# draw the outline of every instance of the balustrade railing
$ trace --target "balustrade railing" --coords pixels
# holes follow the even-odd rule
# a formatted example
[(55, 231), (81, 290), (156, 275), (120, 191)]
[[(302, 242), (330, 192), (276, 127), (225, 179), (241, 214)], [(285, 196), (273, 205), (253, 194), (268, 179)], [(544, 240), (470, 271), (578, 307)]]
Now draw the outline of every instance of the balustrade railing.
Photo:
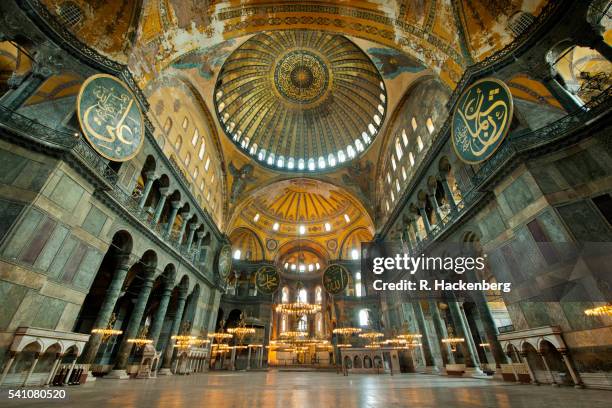
[(24, 137), (49, 147), (65, 151), (71, 154), (111, 186), (115, 186), (118, 179), (116, 172), (82, 139), (79, 133), (74, 133), (64, 130), (54, 129), (39, 122), (32, 118), (26, 116), (0, 105), (0, 125), (7, 129), (15, 131)]

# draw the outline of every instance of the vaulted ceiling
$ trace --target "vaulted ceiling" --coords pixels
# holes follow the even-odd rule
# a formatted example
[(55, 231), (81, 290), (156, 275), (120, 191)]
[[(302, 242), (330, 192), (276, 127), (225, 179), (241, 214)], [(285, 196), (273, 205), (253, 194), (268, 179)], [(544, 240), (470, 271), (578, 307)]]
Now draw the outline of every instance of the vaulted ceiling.
[[(359, 205), (370, 229), (382, 200), (376, 198), (375, 178), (383, 153), (383, 139), (398, 129), (389, 123), (398, 106), (407, 106), (403, 96), (419, 79), (431, 77), (449, 91), (453, 89), (467, 66), (496, 52), (514, 39), (511, 22), (521, 13), (537, 17), (547, 0), (425, 0), (277, 1), (255, 0), (232, 1), (168, 0), (40, 0), (76, 37), (108, 58), (126, 64), (152, 102), (149, 114), (157, 128), (157, 138), (186, 174), (193, 178), (193, 187), (222, 229), (229, 234), (237, 225), (236, 219), (253, 217), (245, 203), (257, 203), (263, 216), (291, 219), (260, 193), (263, 186), (287, 186), (287, 177), (313, 178), (325, 185), (338, 186)], [(188, 140), (195, 140), (195, 131), (209, 142), (190, 146)], [(169, 117), (174, 123), (173, 131), (164, 131)], [(195, 107), (183, 115), (185, 102)], [(185, 122), (187, 116), (189, 125), (183, 131), (177, 124)], [(284, 193), (298, 197), (302, 194), (293, 190)], [(316, 202), (316, 194), (307, 198)]]

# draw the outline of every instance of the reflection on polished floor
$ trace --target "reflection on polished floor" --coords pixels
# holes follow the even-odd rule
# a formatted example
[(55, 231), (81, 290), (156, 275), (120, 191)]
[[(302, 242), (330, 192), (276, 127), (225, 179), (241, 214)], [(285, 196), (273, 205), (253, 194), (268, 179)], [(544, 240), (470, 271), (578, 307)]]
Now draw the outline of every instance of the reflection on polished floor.
[(145, 407), (149, 408), (182, 407), (301, 407), (429, 407), (540, 407), (545, 404), (552, 407), (609, 407), (609, 392), (597, 390), (580, 390), (568, 387), (560, 387), (551, 392), (551, 386), (516, 385), (488, 380), (461, 378), (454, 379), (435, 375), (407, 374), (397, 376), (379, 375), (353, 375), (346, 377), (335, 373), (293, 372), (245, 372), (200, 374), (187, 377), (177, 376), (146, 380), (101, 380), (76, 388), (67, 388), (68, 399), (62, 402), (38, 401), (2, 402), (2, 406), (37, 407), (64, 406), (84, 408), (93, 407)]

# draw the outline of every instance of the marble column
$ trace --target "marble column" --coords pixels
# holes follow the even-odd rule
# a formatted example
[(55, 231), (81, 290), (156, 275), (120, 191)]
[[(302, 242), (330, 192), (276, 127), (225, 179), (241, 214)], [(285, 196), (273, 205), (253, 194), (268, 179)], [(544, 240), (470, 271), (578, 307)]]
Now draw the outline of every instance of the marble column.
[(33, 363), (32, 364), (32, 365), (28, 371), (26, 376), (22, 384), (22, 386), (26, 386), (28, 381), (30, 378), (38, 362), (40, 357), (40, 353), (35, 353), (35, 358)]
[(481, 362), (480, 358), (474, 337), (466, 314), (463, 305), (458, 304), (460, 313), (460, 318), (461, 318), (466, 336), (465, 340), (468, 346), (470, 353), (472, 357), (475, 362), (475, 367), (480, 367)]
[(17, 353), (13, 351), (11, 351), (9, 355), (10, 356), (8, 362), (5, 364), (4, 369), (0, 378), (0, 386), (2, 385), (6, 377), (16, 358)]
[(423, 353), (424, 358), (426, 367), (434, 367), (434, 362), (433, 357), (431, 351), (431, 347), (426, 324), (424, 314), (420, 302), (417, 300), (411, 302), (413, 307), (419, 330), (422, 336), (421, 340)]
[(454, 356), (450, 347), (447, 343), (441, 343), (441, 340), (447, 336), (445, 323), (441, 316), (439, 311), (437, 302), (434, 300), (429, 300), (429, 308), (438, 340), (440, 342), (441, 346), (440, 345), (442, 359), (444, 364), (455, 364)]
[(41, 45), (33, 52), (32, 72), (23, 77), (13, 75), (9, 80), (9, 85), (13, 85), (12, 89), (0, 97), (0, 104), (11, 110), (16, 110), (24, 104), (30, 97), (34, 95), (43, 83), (52, 76), (57, 75), (64, 69), (63, 56), (63, 52), (57, 49)]
[(141, 209), (144, 208), (146, 202), (149, 195), (154, 182), (153, 176), (155, 175), (151, 172), (149, 173), (145, 173), (146, 178), (147, 176), (147, 180), (145, 183), (142, 195), (139, 202), (139, 206)]
[(61, 361), (62, 356), (60, 353), (56, 353), (56, 358), (51, 368), (49, 375), (46, 380), (44, 385), (47, 386), (50, 384), (53, 379), (55, 373), (57, 368)]
[(555, 379), (551, 370), (550, 369), (546, 359), (543, 353), (540, 352), (536, 353), (539, 355), (542, 360), (546, 370), (551, 380), (551, 385), (554, 386), (558, 386), (558, 385)]
[(427, 197), (435, 212), (437, 219), (437, 224), (442, 227), (443, 223), (442, 221), (443, 219), (442, 213), (435, 196), (435, 190), (432, 194), (428, 194)]
[(161, 196), (157, 204), (155, 213), (153, 221), (154, 224), (157, 224), (160, 220), (165, 204), (169, 194), (169, 189), (167, 188), (161, 188), (160, 191)]
[(171, 207), (171, 212), (168, 221), (166, 229), (166, 233), (169, 237), (170, 236), (175, 220), (181, 205), (181, 203), (177, 201), (173, 201), (170, 203)]
[(415, 218), (411, 218), (410, 221), (411, 224), (415, 234), (416, 246), (415, 244), (415, 248), (421, 240), (419, 236), (419, 232), (418, 225)]
[(543, 84), (548, 90), (558, 101), (565, 110), (569, 113), (581, 108), (581, 105), (574, 95), (558, 82), (552, 74), (548, 74), (539, 78)]
[(462, 313), (460, 309), (459, 305), (457, 301), (449, 301), (448, 304), (451, 317), (455, 331), (455, 336), (464, 338), (464, 343), (461, 344), (462, 350), (464, 353), (464, 362), (466, 365), (466, 367), (478, 367), (478, 363), (474, 355), (471, 351), (471, 347), (469, 341), (467, 337), (472, 335), (469, 330), (465, 325), (461, 315)]
[(153, 342), (157, 349), (159, 337), (162, 329), (166, 314), (168, 305), (170, 300), (174, 282), (169, 279), (165, 279), (163, 283), (163, 287), (162, 292), (157, 310), (154, 317), (149, 334), (149, 338), (154, 341)]
[(177, 243), (180, 245), (182, 242), (183, 237), (185, 233), (189, 218), (191, 217), (191, 214), (184, 214), (182, 217), (182, 222), (180, 231), (177, 239)]
[(520, 352), (520, 356), (522, 361), (525, 365), (527, 369), (531, 379), (533, 385), (539, 385), (539, 384), (535, 376), (535, 374), (532, 368), (529, 363), (526, 352)]
[(196, 238), (197, 238), (195, 246), (196, 250), (195, 255), (193, 259), (194, 263), (197, 263), (199, 260), (201, 249), (202, 242), (205, 235), (205, 232), (201, 231), (196, 233)]
[(445, 195), (446, 198), (449, 203), (451, 211), (452, 212), (450, 213), (454, 215), (458, 213), (458, 209), (453, 195), (447, 179), (445, 174), (440, 176), (440, 180), (441, 184), (442, 184)]
[[(106, 292), (106, 295), (99, 310), (96, 320), (93, 326), (95, 328), (105, 328), (108, 324), (120, 294), (129, 269), (129, 254), (119, 254), (117, 257), (117, 266), (111, 282)], [(81, 360), (83, 364), (93, 364), (97, 353), (101, 343), (102, 337), (100, 334), (92, 334), (81, 356)]]
[(497, 368), (500, 369), (500, 365), (505, 362), (504, 352), (497, 338), (498, 334), (494, 320), (489, 308), (485, 294), (480, 291), (474, 291), (472, 294), (478, 314), (484, 330), (487, 342), (489, 345)]
[(419, 212), (423, 221), (425, 228), (427, 236), (429, 236), (431, 232), (431, 225), (427, 216), (427, 214), (425, 208), (426, 207), (419, 207)]
[(561, 353), (563, 360), (570, 375), (574, 383), (575, 388), (584, 388), (584, 386), (579, 375), (574, 366), (571, 360), (567, 349), (559, 349), (560, 354)]
[(170, 369), (174, 352), (174, 340), (170, 337), (177, 335), (181, 325), (183, 312), (185, 307), (187, 292), (187, 288), (179, 287), (178, 291), (177, 302), (174, 319), (171, 328), (166, 346), (163, 355), (163, 359), (161, 369), (159, 375), (171, 375)]
[(189, 252), (193, 244), (194, 234), (195, 236), (196, 229), (198, 226), (198, 224), (196, 223), (192, 223), (189, 225), (190, 229), (189, 234), (188, 234), (186, 250)]
[(123, 335), (123, 339), (118, 351), (113, 369), (107, 376), (109, 378), (129, 378), (126, 371), (129, 357), (133, 348), (133, 343), (129, 343), (128, 339), (137, 337), (146, 306), (151, 292), (155, 275), (155, 266), (144, 266), (143, 269), (142, 281), (136, 302), (130, 316), (128, 325)]

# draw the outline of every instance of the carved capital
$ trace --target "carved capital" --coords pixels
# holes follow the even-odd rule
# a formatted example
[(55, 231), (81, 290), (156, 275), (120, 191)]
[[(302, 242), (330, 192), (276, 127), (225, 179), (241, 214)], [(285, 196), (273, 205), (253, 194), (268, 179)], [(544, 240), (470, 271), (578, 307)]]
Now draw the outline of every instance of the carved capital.
[(65, 64), (63, 58), (62, 52), (63, 51), (46, 46), (41, 46), (35, 51), (32, 71), (35, 76), (46, 78), (54, 75), (58, 75), (64, 68)]

